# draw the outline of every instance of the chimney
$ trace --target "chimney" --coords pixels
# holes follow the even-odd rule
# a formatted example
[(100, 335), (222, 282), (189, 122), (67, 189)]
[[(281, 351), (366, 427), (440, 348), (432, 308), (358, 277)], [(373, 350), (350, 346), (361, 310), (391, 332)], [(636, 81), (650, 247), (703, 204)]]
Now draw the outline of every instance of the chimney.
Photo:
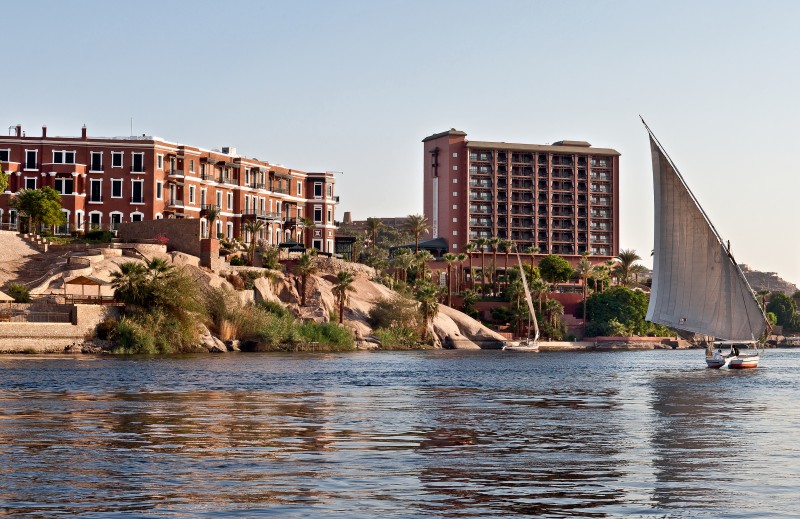
[(22, 126), (21, 124), (17, 124), (16, 127), (16, 135), (17, 137), (21, 137), (22, 135)]
[(42, 127), (42, 138), (46, 138), (47, 136), (47, 127), (48, 126), (44, 125)]
[(88, 139), (87, 138), (87, 129), (86, 125), (83, 125), (81, 133), (81, 138), (84, 140)]

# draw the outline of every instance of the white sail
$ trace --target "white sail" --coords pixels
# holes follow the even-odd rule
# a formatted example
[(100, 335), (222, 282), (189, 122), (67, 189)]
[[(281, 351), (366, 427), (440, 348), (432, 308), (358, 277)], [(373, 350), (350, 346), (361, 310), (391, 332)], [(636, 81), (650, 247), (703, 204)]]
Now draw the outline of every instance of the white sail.
[(753, 340), (759, 338), (766, 326), (766, 321), (749, 285), (741, 271), (674, 165), (650, 132), (655, 201), (655, 241), (653, 278), (647, 317), (648, 321), (691, 332), (727, 340)]
[(527, 282), (525, 271), (520, 258), (519, 254), (517, 254), (518, 261), (526, 300), (530, 316), (534, 327), (535, 333), (534, 342), (537, 342), (540, 334), (535, 312), (530, 291)]

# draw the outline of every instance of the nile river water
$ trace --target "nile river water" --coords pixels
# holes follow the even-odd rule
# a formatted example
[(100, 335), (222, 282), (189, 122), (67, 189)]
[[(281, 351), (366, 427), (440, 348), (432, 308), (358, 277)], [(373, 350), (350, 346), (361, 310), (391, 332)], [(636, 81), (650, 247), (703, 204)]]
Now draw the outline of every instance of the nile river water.
[(800, 514), (800, 350), (767, 350), (760, 369), (744, 372), (705, 369), (702, 350), (603, 353), (530, 353), (451, 351), (300, 355), (238, 354), (153, 358), (129, 358), (34, 356), (0, 357), (0, 515), (19, 517), (306, 517), (401, 518), (424, 517), (792, 517)]

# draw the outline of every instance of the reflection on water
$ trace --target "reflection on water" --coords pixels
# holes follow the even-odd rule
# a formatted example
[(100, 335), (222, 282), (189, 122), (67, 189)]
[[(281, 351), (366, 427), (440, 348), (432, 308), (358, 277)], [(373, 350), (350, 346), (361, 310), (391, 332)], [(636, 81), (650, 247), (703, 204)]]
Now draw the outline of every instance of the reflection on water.
[(796, 401), (800, 391), (794, 375), (798, 363), (790, 351), (770, 352), (760, 370), (743, 373), (703, 369), (699, 352), (652, 352), (519, 355), (489, 351), (335, 355), (263, 355), (193, 356), (164, 359), (68, 359), (45, 357), (0, 357), (0, 515), (40, 517), (147, 513), (162, 517), (313, 517), (334, 513), (349, 517), (527, 517), (690, 516), (694, 517), (796, 515), (800, 509), (794, 497), (800, 486)]

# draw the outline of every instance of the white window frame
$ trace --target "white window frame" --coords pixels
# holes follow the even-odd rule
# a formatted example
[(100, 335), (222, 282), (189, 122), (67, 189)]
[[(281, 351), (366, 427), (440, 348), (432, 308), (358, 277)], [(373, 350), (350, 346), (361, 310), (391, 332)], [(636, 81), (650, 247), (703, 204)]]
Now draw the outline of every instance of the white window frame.
[(221, 211), (222, 207), (222, 191), (218, 190), (217, 189), (215, 198), (216, 200), (216, 204), (217, 206)]
[[(74, 165), (76, 162), (76, 150), (52, 150), (52, 164), (61, 164)], [(67, 152), (72, 154), (72, 162), (67, 162), (66, 157)], [(56, 162), (56, 153), (61, 153), (62, 162)]]
[(453, 171), (458, 171), (458, 167), (457, 165), (453, 165)]
[(452, 155), (453, 158), (457, 158), (458, 157), (458, 153), (457, 152), (453, 152)]
[(131, 222), (138, 221), (136, 220), (134, 220), (134, 216), (138, 216), (142, 218), (139, 221), (144, 221), (144, 213), (140, 211), (134, 211), (130, 213), (129, 217)]
[(158, 212), (160, 213), (155, 213), (155, 217), (154, 219), (158, 220), (163, 219), (163, 217), (162, 213)]
[(458, 178), (453, 178), (453, 182), (451, 183), (455, 184), (458, 184)]
[(0, 159), (0, 162), (10, 162), (11, 152), (10, 154), (11, 149), (9, 148), (0, 148), (0, 153), (5, 152), (7, 156), (5, 160)]
[(163, 191), (164, 193), (163, 186), (163, 181), (156, 181), (156, 200), (163, 200)]
[(114, 226), (114, 216), (117, 215), (119, 216), (119, 225), (123, 224), (124, 219), (124, 215), (125, 214), (120, 211), (113, 211), (109, 213), (109, 224), (111, 228), (111, 230), (117, 230), (119, 229), (114, 229), (113, 224)]
[(92, 221), (92, 217), (93, 215), (97, 215), (99, 216), (98, 221), (96, 225), (98, 225), (98, 228), (102, 228), (102, 225), (103, 215), (102, 211), (96, 210), (94, 210), (89, 212), (87, 216), (88, 216), (87, 221), (89, 225), (89, 229), (91, 229), (91, 226), (94, 225)]
[[(120, 178), (112, 178), (111, 181), (111, 193), (110, 198), (116, 199), (120, 199), (124, 197), (124, 180)], [(120, 189), (119, 190), (120, 193), (119, 196), (114, 196), (114, 188), (115, 184), (118, 184)]]
[[(123, 168), (124, 166), (124, 152), (120, 151), (119, 152), (115, 151), (111, 151), (111, 168)], [(119, 158), (119, 162), (120, 162), (118, 166), (115, 166), (114, 164), (117, 157)]]
[(189, 172), (194, 173), (195, 171), (195, 163), (194, 159), (190, 159), (189, 162)]
[[(75, 177), (58, 177), (54, 179), (54, 188), (62, 195), (70, 195), (74, 193)], [(70, 179), (73, 183), (73, 190), (68, 193), (63, 191), (64, 181), (66, 181)], [(62, 187), (60, 190), (57, 186), (59, 182), (60, 181)]]
[(164, 155), (162, 154), (157, 154), (157, 169), (159, 170), (163, 170), (164, 160)]
[[(146, 168), (144, 158), (145, 153), (143, 152), (131, 152), (131, 173), (137, 173), (141, 174), (146, 172)], [(135, 171), (133, 170), (135, 163), (135, 158), (136, 154), (141, 156), (142, 171)]]
[(326, 223), (330, 224), (333, 220), (333, 209), (330, 207), (328, 207), (327, 210), (327, 221)]
[[(323, 198), (324, 190), (323, 183), (319, 182), (315, 182), (314, 185), (313, 199), (319, 199)], [(317, 195), (318, 186), (319, 188), (319, 193), (321, 194)]]
[(195, 204), (196, 187), (192, 185), (190, 186), (189, 187), (189, 203), (191, 204)]
[[(23, 183), (24, 189), (37, 189), (38, 179), (37, 177), (24, 177), (24, 181)], [(33, 188), (28, 187), (28, 180), (33, 180), (34, 184)]]
[(75, 211), (75, 225), (76, 230), (84, 230), (85, 222), (85, 211), (80, 209)]
[[(138, 179), (131, 179), (131, 204), (138, 205), (142, 205), (145, 203), (144, 186), (144, 180)], [(135, 193), (134, 186), (138, 182), (141, 186), (141, 202), (133, 202), (134, 191)]]
[[(23, 159), (23, 171), (39, 171), (39, 166), (38, 149), (25, 149)], [(35, 158), (34, 159), (35, 168), (28, 168), (28, 153), (30, 152), (34, 153)]]
[(458, 205), (457, 204), (453, 204), (452, 208), (454, 209), (452, 210), (456, 210), (458, 209)]
[[(92, 204), (102, 204), (103, 202), (102, 184), (103, 180), (101, 179), (97, 179), (91, 178), (93, 179), (89, 179), (89, 191), (87, 194), (87, 203)], [(99, 190), (100, 200), (96, 201), (91, 200), (92, 191), (92, 185), (96, 182), (98, 182), (100, 186)]]
[(229, 192), (226, 195), (226, 202), (228, 211), (232, 211), (233, 210), (234, 200), (233, 193)]
[[(102, 173), (104, 165), (103, 164), (103, 152), (92, 151), (90, 152), (89, 169), (90, 172)], [(95, 154), (100, 156), (100, 168), (102, 169), (97, 170), (93, 169), (94, 159)]]
[(331, 184), (327, 184), (327, 196), (328, 198), (332, 198), (333, 196), (333, 185)]
[[(324, 217), (324, 213), (323, 206), (321, 205), (315, 205), (314, 207), (313, 218), (315, 223), (322, 223), (322, 218)], [(319, 211), (319, 218), (317, 218), (317, 211)]]
[(232, 222), (228, 221), (230, 222), (226, 222), (226, 236), (228, 240), (232, 240), (233, 238), (233, 232), (234, 227)]
[(453, 217), (452, 220), (453, 223), (457, 223), (458, 222), (458, 218), (457, 217)]
[(302, 196), (302, 181), (297, 181), (297, 196), (300, 197)]

